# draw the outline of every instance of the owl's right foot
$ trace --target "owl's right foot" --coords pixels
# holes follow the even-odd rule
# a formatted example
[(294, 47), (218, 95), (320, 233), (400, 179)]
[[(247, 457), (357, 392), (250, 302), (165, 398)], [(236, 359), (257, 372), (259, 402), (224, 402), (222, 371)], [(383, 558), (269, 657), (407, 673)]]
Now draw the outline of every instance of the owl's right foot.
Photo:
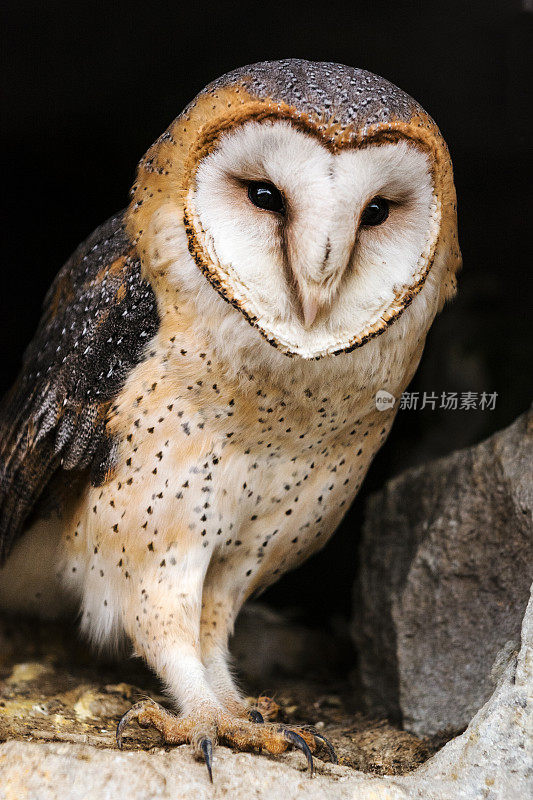
[(266, 751), (273, 754), (279, 754), (292, 747), (299, 749), (305, 754), (311, 775), (314, 771), (313, 754), (321, 747), (327, 748), (331, 761), (336, 761), (334, 750), (326, 739), (311, 728), (263, 722), (261, 713), (257, 711), (256, 721), (235, 717), (217, 709), (207, 713), (203, 712), (197, 715), (177, 716), (166, 710), (150, 699), (135, 704), (120, 720), (117, 727), (117, 745), (122, 749), (124, 728), (135, 719), (141, 727), (154, 726), (161, 734), (165, 743), (176, 745), (186, 743), (192, 744), (196, 756), (202, 758), (206, 764), (210, 780), (212, 781), (212, 758), (213, 748), (219, 741), (241, 751)]

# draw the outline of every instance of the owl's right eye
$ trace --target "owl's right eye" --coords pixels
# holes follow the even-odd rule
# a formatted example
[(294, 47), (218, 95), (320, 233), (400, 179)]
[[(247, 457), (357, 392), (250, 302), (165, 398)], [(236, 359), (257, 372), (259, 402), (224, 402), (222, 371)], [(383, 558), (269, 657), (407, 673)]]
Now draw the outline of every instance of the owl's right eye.
[(376, 195), (368, 204), (363, 211), (361, 218), (361, 225), (366, 226), (377, 226), (382, 224), (389, 217), (389, 202), (384, 198)]
[(257, 207), (261, 209), (278, 213), (284, 213), (285, 207), (283, 197), (281, 193), (274, 184), (268, 182), (258, 181), (253, 181), (248, 184), (248, 196), (251, 202)]

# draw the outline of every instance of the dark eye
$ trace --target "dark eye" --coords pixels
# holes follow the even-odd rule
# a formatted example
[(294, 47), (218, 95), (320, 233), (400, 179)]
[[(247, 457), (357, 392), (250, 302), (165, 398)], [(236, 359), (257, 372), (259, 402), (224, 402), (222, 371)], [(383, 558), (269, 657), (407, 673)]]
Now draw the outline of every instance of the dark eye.
[(385, 199), (381, 197), (374, 197), (368, 204), (363, 211), (360, 224), (366, 226), (376, 226), (381, 224), (389, 217), (389, 202)]
[(250, 182), (248, 186), (248, 196), (251, 202), (256, 206), (261, 209), (279, 213), (283, 213), (285, 209), (282, 195), (278, 189), (272, 184), (268, 182)]

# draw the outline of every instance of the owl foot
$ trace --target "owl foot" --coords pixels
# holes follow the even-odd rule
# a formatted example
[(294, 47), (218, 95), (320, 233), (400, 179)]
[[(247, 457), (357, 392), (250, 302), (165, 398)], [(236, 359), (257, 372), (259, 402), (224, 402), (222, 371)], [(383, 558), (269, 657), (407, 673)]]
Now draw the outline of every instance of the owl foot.
[(261, 722), (262, 718), (261, 712), (257, 711), (257, 722), (233, 716), (219, 710), (181, 717), (172, 714), (150, 699), (135, 704), (120, 720), (117, 727), (117, 745), (122, 750), (124, 729), (135, 718), (141, 727), (154, 726), (161, 734), (165, 743), (174, 744), (192, 743), (196, 755), (205, 761), (210, 780), (212, 781), (212, 762), (213, 748), (219, 741), (240, 751), (261, 750), (277, 755), (292, 747), (300, 749), (306, 757), (311, 776), (314, 772), (313, 755), (321, 746), (325, 746), (332, 761), (336, 764), (336, 756), (333, 748), (327, 739), (310, 727)]
[[(250, 720), (256, 723), (263, 723), (267, 720), (273, 720), (277, 718), (281, 709), (279, 705), (272, 699), (267, 696), (261, 695), (252, 701), (248, 708), (248, 716)], [(337, 757), (333, 745), (325, 736), (321, 734), (312, 725), (306, 725), (302, 726), (298, 726), (298, 730), (302, 730), (307, 731), (323, 744), (329, 754), (331, 762), (338, 763)], [(288, 726), (292, 728), (295, 726)]]
[(262, 695), (252, 699), (248, 706), (248, 715), (252, 721), (257, 722), (271, 721), (277, 719), (280, 711), (280, 707), (274, 700), (269, 697), (264, 695)]

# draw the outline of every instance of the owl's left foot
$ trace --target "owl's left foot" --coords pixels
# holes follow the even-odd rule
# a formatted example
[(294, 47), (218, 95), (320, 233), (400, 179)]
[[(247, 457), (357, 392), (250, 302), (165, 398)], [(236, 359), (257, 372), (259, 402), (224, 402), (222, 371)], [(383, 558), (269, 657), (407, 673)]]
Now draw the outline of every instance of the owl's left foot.
[(192, 743), (196, 755), (204, 759), (212, 781), (212, 758), (213, 748), (219, 741), (241, 751), (265, 750), (273, 754), (279, 754), (292, 747), (299, 749), (305, 754), (311, 775), (314, 771), (313, 754), (322, 747), (326, 747), (331, 761), (336, 762), (335, 751), (327, 739), (310, 727), (263, 722), (261, 712), (256, 709), (255, 721), (233, 716), (217, 710), (197, 715), (177, 716), (166, 710), (153, 701), (147, 700), (135, 704), (120, 720), (117, 727), (117, 745), (122, 749), (124, 728), (132, 721), (136, 719), (141, 727), (154, 726), (161, 734), (165, 742), (169, 744)]
[[(249, 705), (248, 716), (253, 722), (260, 723), (277, 719), (281, 709), (279, 705), (271, 698), (265, 695), (260, 695)], [(296, 726), (297, 730), (305, 731), (311, 733), (315, 739), (320, 741), (328, 752), (331, 763), (338, 763), (336, 753), (332, 744), (324, 735), (319, 733), (314, 726), (308, 725)], [(288, 728), (295, 729), (295, 725), (289, 725)]]

